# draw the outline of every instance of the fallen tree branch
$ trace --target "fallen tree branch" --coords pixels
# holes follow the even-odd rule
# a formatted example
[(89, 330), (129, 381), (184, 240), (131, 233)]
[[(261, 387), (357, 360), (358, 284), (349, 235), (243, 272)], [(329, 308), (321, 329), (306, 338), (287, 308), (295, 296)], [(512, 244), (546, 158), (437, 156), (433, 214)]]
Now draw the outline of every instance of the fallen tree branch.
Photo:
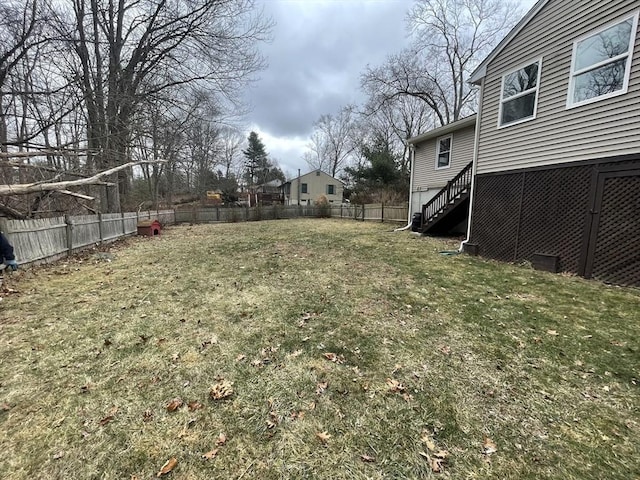
[(90, 196), (66, 190), (57, 190), (54, 192), (58, 193), (75, 197), (83, 199), (92, 201), (95, 200), (95, 197)]
[(138, 165), (145, 164), (166, 163), (166, 160), (140, 160), (142, 161), (131, 162), (106, 170), (87, 178), (49, 183), (38, 183), (7, 185), (0, 185), (0, 196), (17, 195), (22, 195), (35, 192), (68, 190), (71, 187), (97, 184), (102, 183), (101, 179), (125, 169)]

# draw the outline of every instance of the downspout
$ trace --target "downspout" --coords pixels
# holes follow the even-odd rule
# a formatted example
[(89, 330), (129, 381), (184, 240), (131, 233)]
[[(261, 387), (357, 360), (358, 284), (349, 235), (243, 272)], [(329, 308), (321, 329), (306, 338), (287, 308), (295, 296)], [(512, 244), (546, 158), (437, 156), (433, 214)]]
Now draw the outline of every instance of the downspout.
[(412, 144), (408, 144), (409, 149), (410, 153), (410, 183), (409, 192), (408, 215), (408, 223), (405, 227), (401, 227), (394, 230), (394, 232), (408, 230), (412, 225), (412, 199), (413, 193), (414, 173), (415, 151), (415, 146)]
[(459, 247), (459, 252), (463, 252), (465, 245), (470, 241), (473, 209), (473, 204), (475, 196), (475, 186), (477, 167), (479, 145), (480, 131), (482, 113), (483, 95), (485, 78), (483, 77), (480, 84), (479, 101), (478, 110), (476, 120), (474, 140), (474, 148), (472, 170), (472, 174), (469, 209), (467, 232), (466, 238), (461, 243)]

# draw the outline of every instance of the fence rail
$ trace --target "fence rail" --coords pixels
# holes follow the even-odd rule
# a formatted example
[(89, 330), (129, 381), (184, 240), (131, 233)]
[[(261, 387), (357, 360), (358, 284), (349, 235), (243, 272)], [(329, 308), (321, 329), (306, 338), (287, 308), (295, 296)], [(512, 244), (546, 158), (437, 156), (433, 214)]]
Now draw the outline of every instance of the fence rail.
[(65, 216), (42, 219), (18, 220), (0, 220), (0, 229), (5, 233), (15, 249), (18, 260), (21, 264), (35, 263), (55, 260), (93, 245), (109, 242), (136, 233), (138, 222), (142, 220), (157, 219), (164, 225), (180, 223), (223, 223), (307, 217), (326, 217), (368, 221), (406, 223), (408, 214), (408, 206), (389, 206), (382, 204), (362, 205), (330, 205), (325, 207), (312, 205), (241, 207), (198, 208), (183, 210), (171, 210), (73, 216)]

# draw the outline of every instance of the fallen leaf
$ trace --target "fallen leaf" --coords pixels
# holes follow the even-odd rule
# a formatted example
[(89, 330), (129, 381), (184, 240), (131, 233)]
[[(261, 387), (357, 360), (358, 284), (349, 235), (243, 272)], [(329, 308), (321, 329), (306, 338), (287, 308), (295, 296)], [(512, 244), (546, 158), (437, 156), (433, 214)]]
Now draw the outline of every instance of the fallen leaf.
[(372, 463), (376, 461), (375, 457), (370, 456), (365, 454), (362, 454), (360, 457), (363, 462)]
[(117, 414), (118, 408), (116, 407), (112, 407), (107, 413), (107, 415), (99, 421), (99, 425), (102, 426), (106, 425), (114, 419), (116, 412)]
[(451, 349), (449, 346), (445, 345), (441, 346), (440, 345), (439, 349), (443, 354), (448, 355), (451, 353)]
[(327, 442), (331, 436), (327, 431), (322, 432), (316, 433), (316, 437), (323, 443), (327, 443)]
[(236, 358), (236, 362), (238, 362), (243, 361), (246, 357), (247, 356), (243, 354), (239, 354)]
[(389, 378), (387, 378), (386, 381), (387, 387), (388, 385), (388, 390), (393, 393), (401, 393), (406, 391), (406, 387), (401, 383), (395, 379)]
[(215, 443), (217, 447), (223, 446), (226, 442), (227, 439), (225, 434), (224, 433), (220, 433)]
[(418, 453), (426, 459), (431, 469), (435, 473), (440, 473), (444, 472), (444, 467), (446, 460), (448, 456), (448, 452), (444, 451), (440, 451), (436, 453), (431, 455), (422, 451)]
[(180, 408), (183, 404), (182, 400), (178, 398), (175, 398), (169, 402), (166, 406), (166, 410), (169, 412), (173, 412)]
[(336, 362), (338, 358), (338, 357), (335, 353), (329, 352), (327, 352), (322, 355), (327, 359), (333, 362)]
[(174, 457), (173, 457), (167, 461), (161, 468), (159, 472), (158, 472), (156, 476), (159, 477), (169, 473), (177, 466), (178, 462), (176, 458)]
[(432, 438), (426, 434), (424, 434), (421, 439), (422, 442), (425, 443), (429, 451), (435, 451), (436, 447), (436, 446)]
[(557, 336), (558, 334), (559, 333), (555, 330), (547, 330), (547, 334), (553, 336)]
[(278, 414), (274, 411), (270, 411), (269, 414), (269, 421), (268, 419), (266, 423), (268, 429), (272, 429), (276, 427), (278, 425), (279, 421)]
[(233, 383), (225, 379), (221, 379), (220, 381), (211, 387), (210, 394), (210, 398), (214, 400), (218, 400), (230, 397), (234, 393), (233, 386), (232, 388)]
[(202, 458), (206, 460), (213, 459), (217, 454), (219, 449), (217, 448), (216, 448), (202, 455)]
[(0, 406), (0, 410), (5, 412), (11, 410), (12, 407), (8, 404), (6, 403), (2, 403)]
[(484, 439), (482, 447), (482, 453), (486, 455), (490, 455), (493, 453), (497, 452), (497, 446), (490, 438), (485, 436)]
[(64, 452), (62, 451), (55, 453), (52, 458), (55, 460), (56, 460), (60, 459), (64, 457)]
[(316, 395), (320, 395), (324, 393), (328, 387), (328, 382), (319, 382), (317, 385), (316, 391)]
[(291, 418), (291, 420), (295, 420), (299, 419), (302, 420), (305, 416), (305, 411), (303, 410), (298, 411), (300, 412), (292, 412), (290, 416)]
[(151, 410), (147, 410), (143, 412), (143, 420), (144, 422), (148, 422), (152, 420), (153, 418), (153, 413)]
[(189, 411), (193, 411), (204, 408), (203, 407), (203, 405), (197, 401), (192, 401), (188, 403), (188, 409)]
[(295, 358), (299, 356), (303, 353), (303, 350), (300, 349), (295, 351), (288, 355), (290, 356), (288, 357)]

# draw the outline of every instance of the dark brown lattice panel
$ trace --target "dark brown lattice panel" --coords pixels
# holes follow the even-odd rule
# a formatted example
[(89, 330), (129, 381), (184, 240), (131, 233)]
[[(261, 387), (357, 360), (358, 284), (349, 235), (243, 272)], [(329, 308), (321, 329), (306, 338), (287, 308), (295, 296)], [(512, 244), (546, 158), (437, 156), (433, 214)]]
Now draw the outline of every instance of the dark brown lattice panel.
[(520, 197), (522, 186), (522, 173), (514, 174), (477, 176), (476, 187), (473, 207), (472, 230), (471, 242), (479, 244), (479, 251), (481, 255), (505, 261), (514, 261), (515, 257)]
[[(592, 277), (617, 284), (640, 285), (640, 175), (633, 174), (618, 176), (607, 174), (611, 167), (629, 166), (629, 172), (640, 170), (640, 162), (637, 158), (614, 162), (524, 171), (499, 175), (481, 175), (476, 178), (476, 192), (472, 222), (471, 243), (477, 244), (481, 255), (505, 261), (531, 260), (535, 252), (559, 257), (559, 270), (578, 274), (582, 255), (592, 251), (593, 257)], [(591, 218), (588, 214), (595, 196), (591, 181), (598, 175), (606, 175), (602, 204), (597, 209), (600, 213), (596, 246), (588, 248), (584, 241), (591, 224)]]
[(609, 178), (605, 179), (602, 202), (600, 208), (600, 218), (593, 262), (592, 277), (617, 284), (640, 285), (640, 175), (630, 176)]
[(592, 166), (581, 166), (580, 167), (560, 168), (526, 172), (524, 186), (516, 260), (530, 260), (535, 252), (559, 256), (559, 271), (577, 272), (581, 250), (585, 219), (589, 204), (589, 196)]

